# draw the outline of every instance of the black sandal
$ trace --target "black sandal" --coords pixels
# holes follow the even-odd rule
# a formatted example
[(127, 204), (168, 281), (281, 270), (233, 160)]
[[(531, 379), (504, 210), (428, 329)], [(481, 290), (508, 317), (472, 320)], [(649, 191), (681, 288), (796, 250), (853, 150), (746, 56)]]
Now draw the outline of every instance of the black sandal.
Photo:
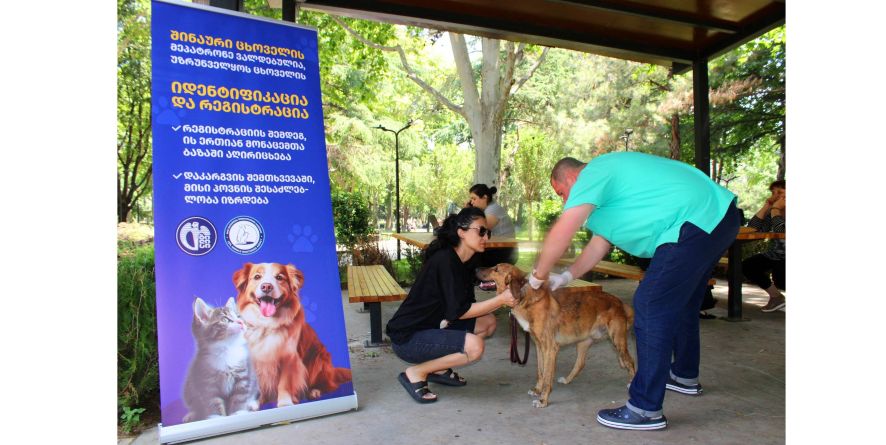
[[(429, 389), (426, 381), (415, 382), (415, 383), (410, 382), (404, 371), (397, 376), (399, 381), (406, 390), (415, 401), (423, 404), (437, 402), (436, 394), (432, 393)], [(423, 397), (428, 393), (436, 395), (435, 397), (430, 399)]]
[(428, 374), (427, 379), (428, 381), (448, 386), (465, 386), (467, 382), (460, 377), (452, 368), (448, 368), (443, 374), (432, 373)]

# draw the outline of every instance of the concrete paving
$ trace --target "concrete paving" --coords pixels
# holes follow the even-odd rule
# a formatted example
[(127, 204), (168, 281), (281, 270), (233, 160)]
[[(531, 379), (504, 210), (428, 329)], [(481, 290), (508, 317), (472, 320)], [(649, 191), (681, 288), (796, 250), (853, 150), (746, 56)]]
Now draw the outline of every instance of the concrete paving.
[[(350, 345), (352, 372), (360, 407), (354, 411), (284, 425), (263, 428), (192, 442), (215, 445), (251, 443), (269, 444), (386, 444), (390, 445), (437, 444), (656, 444), (785, 444), (785, 312), (763, 313), (758, 310), (768, 300), (764, 291), (744, 285), (744, 316), (752, 320), (738, 323), (719, 320), (701, 320), (702, 350), (701, 373), (704, 395), (696, 398), (667, 391), (664, 408), (669, 424), (666, 430), (643, 432), (608, 429), (595, 421), (596, 410), (623, 405), (627, 396), (627, 373), (618, 366), (617, 356), (609, 341), (593, 345), (583, 372), (569, 386), (556, 383), (547, 408), (534, 408), (527, 391), (534, 383), (537, 354), (533, 346), (526, 367), (509, 363), (510, 336), (506, 309), (497, 311), (498, 331), (487, 343), (485, 355), (478, 363), (458, 370), (470, 382), (464, 387), (431, 386), (440, 398), (436, 404), (418, 405), (405, 392), (395, 377), (408, 365), (397, 358), (389, 347), (363, 348), (363, 341), (369, 337), (369, 314), (358, 312), (362, 304), (348, 304), (345, 290), (342, 295)], [(606, 291), (630, 302), (637, 284), (627, 279), (598, 280)], [(575, 360), (574, 347), (563, 348), (557, 362), (558, 376), (567, 374)], [(722, 279), (713, 291), (719, 306), (709, 312), (724, 318), (726, 314), (726, 282)], [(156, 427), (133, 439), (120, 440), (123, 445), (157, 444), (158, 436)], [(392, 316), (400, 303), (384, 303), (383, 324)], [(478, 299), (489, 298), (491, 293), (477, 291)], [(636, 356), (631, 335), (631, 353)]]

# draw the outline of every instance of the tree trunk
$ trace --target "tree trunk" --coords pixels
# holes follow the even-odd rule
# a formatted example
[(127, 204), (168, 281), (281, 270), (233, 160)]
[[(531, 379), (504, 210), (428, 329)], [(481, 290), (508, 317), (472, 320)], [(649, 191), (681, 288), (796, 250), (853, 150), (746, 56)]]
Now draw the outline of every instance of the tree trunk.
[(777, 175), (776, 180), (784, 180), (786, 171), (786, 137), (783, 133), (779, 139), (780, 151), (780, 159), (779, 159)]
[(681, 156), (681, 152), (680, 148), (681, 144), (680, 127), (679, 129), (680, 120), (678, 112), (675, 111), (671, 116), (670, 122), (671, 128), (671, 139), (669, 143), (670, 149), (670, 157), (674, 160), (680, 160)]

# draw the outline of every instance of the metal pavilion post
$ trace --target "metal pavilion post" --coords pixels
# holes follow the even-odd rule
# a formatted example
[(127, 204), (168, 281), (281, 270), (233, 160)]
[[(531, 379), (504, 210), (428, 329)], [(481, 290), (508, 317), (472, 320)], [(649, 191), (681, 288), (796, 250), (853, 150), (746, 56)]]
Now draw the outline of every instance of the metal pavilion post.
[[(396, 194), (396, 218), (395, 225), (396, 233), (401, 233), (400, 219), (401, 219), (400, 203), (399, 158), (399, 134), (410, 127), (413, 123), (411, 119), (405, 126), (398, 130), (389, 129), (379, 124), (376, 128), (385, 131), (393, 133), (395, 136), (395, 172)], [(399, 238), (397, 241), (397, 260), (401, 260), (401, 246)]]

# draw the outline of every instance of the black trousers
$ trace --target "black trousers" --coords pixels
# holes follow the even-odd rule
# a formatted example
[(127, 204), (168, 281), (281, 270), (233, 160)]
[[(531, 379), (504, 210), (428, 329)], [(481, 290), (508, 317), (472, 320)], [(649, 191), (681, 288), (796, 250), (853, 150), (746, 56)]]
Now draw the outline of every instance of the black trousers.
[(776, 287), (785, 291), (785, 270), (786, 260), (774, 260), (769, 258), (762, 254), (756, 254), (742, 261), (742, 271), (746, 278), (763, 289), (769, 288), (774, 282)]

